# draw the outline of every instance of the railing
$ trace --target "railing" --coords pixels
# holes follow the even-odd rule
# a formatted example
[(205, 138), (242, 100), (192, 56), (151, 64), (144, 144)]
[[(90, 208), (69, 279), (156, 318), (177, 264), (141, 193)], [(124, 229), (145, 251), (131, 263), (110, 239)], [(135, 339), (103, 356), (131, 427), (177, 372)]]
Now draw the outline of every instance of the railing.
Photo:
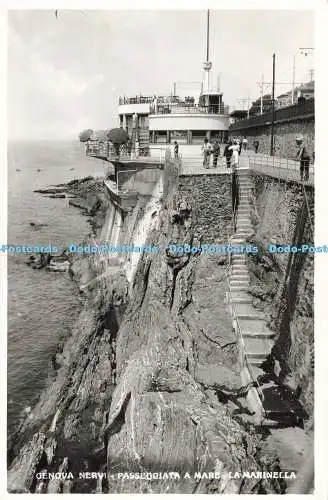
[(140, 96), (129, 97), (121, 96), (119, 99), (119, 105), (130, 104), (137, 104), (154, 103), (155, 101), (159, 104), (182, 104), (190, 103), (194, 104), (195, 100), (193, 97), (186, 97), (182, 98), (177, 96), (144, 96), (138, 95)]
[[(291, 119), (301, 118), (305, 116), (314, 116), (315, 112), (315, 99), (309, 99), (302, 103), (300, 103), (290, 106), (276, 109), (275, 114), (275, 122), (293, 120)], [(234, 124), (231, 124), (229, 129), (230, 131), (239, 130), (243, 130), (252, 127), (263, 125), (270, 124), (272, 119), (272, 113), (270, 112), (258, 116), (254, 116), (241, 120)]]
[(229, 116), (225, 114), (224, 106), (215, 105), (207, 106), (199, 106), (192, 104), (181, 103), (177, 105), (172, 104), (162, 105), (157, 106), (152, 104), (150, 108), (150, 115), (173, 114), (207, 114)]
[(150, 114), (167, 114), (176, 113), (181, 114), (188, 113), (209, 114), (224, 115), (228, 116), (227, 109), (223, 104), (219, 104), (207, 106), (199, 106), (195, 103), (195, 99), (192, 97), (187, 97), (181, 98), (177, 96), (160, 96), (156, 97), (142, 96), (137, 96), (133, 97), (119, 97), (119, 105), (134, 104), (150, 104)]
[[(301, 181), (300, 174), (300, 161), (294, 160), (277, 156), (271, 156), (258, 153), (248, 153), (247, 157), (249, 162), (249, 166), (251, 169), (259, 171), (273, 177), (286, 180), (293, 180), (299, 182)], [(314, 164), (312, 163), (309, 167), (309, 180), (303, 182), (307, 184), (314, 185)]]
[(119, 105), (132, 104), (143, 104), (152, 103), (154, 99), (154, 97), (141, 96), (137, 96), (129, 98), (122, 96), (124, 97), (119, 97)]
[(87, 145), (86, 150), (86, 155), (92, 157), (104, 158), (109, 161), (120, 161), (118, 160), (126, 161), (155, 162), (159, 161), (160, 163), (164, 163), (165, 153), (165, 148), (156, 148), (152, 147), (151, 150), (148, 146), (143, 148), (131, 148), (124, 145), (120, 147), (119, 155), (115, 150), (113, 146), (109, 143), (95, 143)]

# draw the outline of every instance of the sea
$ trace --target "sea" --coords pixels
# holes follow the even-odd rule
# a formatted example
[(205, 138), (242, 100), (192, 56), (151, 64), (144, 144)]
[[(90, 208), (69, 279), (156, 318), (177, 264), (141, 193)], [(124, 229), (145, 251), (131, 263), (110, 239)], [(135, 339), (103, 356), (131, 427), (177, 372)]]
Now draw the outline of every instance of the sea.
[[(7, 258), (8, 282), (8, 314), (7, 385), (8, 415), (7, 422), (8, 436), (12, 435), (20, 422), (36, 403), (49, 378), (54, 375), (50, 361), (57, 351), (60, 344), (69, 334), (71, 326), (76, 319), (81, 307), (81, 300), (68, 273), (49, 272), (44, 269), (34, 270), (26, 264), (28, 254), (9, 254)], [(103, 161), (85, 157), (83, 144), (77, 140), (70, 142), (8, 142), (8, 243), (15, 245), (37, 245), (63, 247), (73, 242), (82, 242), (84, 236), (90, 232), (90, 225), (79, 209), (68, 205), (68, 199), (53, 199), (33, 191), (87, 176), (104, 177), (105, 167)], [(39, 224), (32, 227), (30, 223)]]

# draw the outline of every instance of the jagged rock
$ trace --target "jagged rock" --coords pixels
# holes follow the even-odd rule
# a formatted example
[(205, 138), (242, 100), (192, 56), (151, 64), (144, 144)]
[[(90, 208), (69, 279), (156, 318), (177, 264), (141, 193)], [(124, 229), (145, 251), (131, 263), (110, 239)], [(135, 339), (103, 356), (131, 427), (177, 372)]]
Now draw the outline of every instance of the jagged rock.
[(63, 198), (66, 198), (66, 195), (64, 194), (54, 194), (47, 196), (50, 198), (56, 198), (54, 199), (61, 198), (59, 199)]
[(28, 443), (23, 446), (18, 455), (11, 465), (7, 478), (7, 490), (13, 493), (29, 493), (34, 481), (36, 471), (43, 456), (44, 452), (45, 434), (37, 432)]
[(31, 222), (28, 224), (36, 230), (38, 230), (42, 227), (44, 227), (48, 225), (44, 223), (39, 223)]
[[(33, 450), (33, 467), (47, 468), (47, 458), (58, 464), (64, 454), (74, 461), (75, 469), (80, 465), (76, 450), (87, 460), (95, 463), (96, 470), (160, 471), (190, 472), (193, 476), (175, 481), (123, 481), (109, 477), (104, 483), (88, 488), (111, 493), (161, 492), (172, 493), (275, 493), (280, 487), (269, 481), (237, 480), (229, 478), (229, 472), (244, 470), (259, 470), (259, 460), (257, 454), (258, 440), (231, 417), (225, 404), (214, 398), (214, 390), (209, 397), (195, 374), (199, 365), (236, 367), (235, 339), (231, 327), (231, 320), (224, 302), (227, 287), (224, 268), (219, 257), (206, 255), (182, 256), (178, 265), (169, 266), (165, 253), (145, 254), (141, 256), (136, 270), (130, 282), (125, 278), (124, 269), (102, 276), (92, 259), (78, 258), (70, 271), (78, 280), (90, 272), (93, 285), (85, 288), (85, 305), (60, 355), (60, 364), (55, 382), (41, 395), (40, 400), (23, 424), (18, 440), (23, 450), (10, 466), (11, 474), (21, 473), (23, 487), (31, 476), (31, 466), (26, 469), (26, 452)], [(186, 212), (186, 204), (171, 190), (165, 202), (166, 206), (153, 219), (152, 233), (147, 236), (147, 242), (165, 249), (169, 241), (193, 242), (195, 235), (195, 219), (187, 226), (185, 220), (172, 224), (169, 215), (177, 207)], [(214, 383), (229, 382), (228, 389), (234, 390), (238, 382), (217, 370)], [(51, 479), (47, 493), (63, 491), (72, 487)], [(198, 470), (215, 472), (219, 475), (215, 480), (193, 477)], [(41, 443), (36, 437), (40, 428), (46, 432)], [(81, 189), (81, 184), (74, 183), (76, 195)], [(92, 180), (85, 182), (86, 190), (91, 189)], [(75, 481), (74, 492), (83, 487)], [(98, 210), (102, 211), (106, 205), (97, 203)], [(26, 437), (32, 435), (34, 439), (25, 444)]]

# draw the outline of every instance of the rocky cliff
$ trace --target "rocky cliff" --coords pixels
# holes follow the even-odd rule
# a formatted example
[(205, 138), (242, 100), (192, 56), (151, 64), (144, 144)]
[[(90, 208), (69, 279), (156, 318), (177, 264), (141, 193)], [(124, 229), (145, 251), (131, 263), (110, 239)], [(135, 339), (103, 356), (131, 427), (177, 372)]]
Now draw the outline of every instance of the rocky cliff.
[[(286, 484), (280, 479), (243, 478), (242, 471), (280, 471), (277, 457), (261, 453), (261, 443), (252, 428), (243, 422), (243, 416), (248, 413), (238, 370), (236, 338), (232, 332), (231, 321), (225, 304), (226, 282), (226, 257), (200, 254), (172, 254), (166, 249), (169, 243), (198, 243), (198, 227), (192, 203), (184, 198), (175, 188), (165, 191), (158, 208), (149, 213), (149, 200), (140, 200), (130, 215), (123, 222), (122, 231), (133, 240), (133, 230), (147, 217), (146, 243), (157, 245), (163, 250), (157, 253), (145, 253), (132, 265), (115, 257), (107, 260), (107, 271), (99, 267), (99, 259), (83, 256), (72, 262), (71, 272), (84, 297), (84, 306), (68, 340), (56, 358), (57, 375), (20, 428), (10, 448), (9, 459), (8, 488), (9, 492), (54, 493), (79, 492), (112, 493), (284, 493)], [(93, 207), (95, 239), (113, 207), (109, 205), (102, 187), (95, 186), (89, 190), (99, 194), (98, 201)], [(156, 479), (130, 479), (117, 474), (127, 473), (163, 473)], [(80, 478), (79, 473), (98, 472), (89, 480)], [(174, 473), (173, 477), (165, 477), (168, 472)]]
[(266, 311), (269, 324), (278, 333), (272, 353), (272, 370), (296, 393), (305, 409), (311, 422), (313, 414), (314, 394), (314, 253), (298, 252), (269, 253), (267, 249), (269, 244), (298, 246), (314, 244), (314, 195), (313, 188), (307, 186), (303, 189), (302, 185), (294, 182), (282, 182), (266, 176), (253, 173), (254, 187), (253, 210), (253, 221), (255, 229), (254, 241), (262, 251), (257, 255), (253, 256), (251, 264), (252, 274), (252, 292), (256, 306)]

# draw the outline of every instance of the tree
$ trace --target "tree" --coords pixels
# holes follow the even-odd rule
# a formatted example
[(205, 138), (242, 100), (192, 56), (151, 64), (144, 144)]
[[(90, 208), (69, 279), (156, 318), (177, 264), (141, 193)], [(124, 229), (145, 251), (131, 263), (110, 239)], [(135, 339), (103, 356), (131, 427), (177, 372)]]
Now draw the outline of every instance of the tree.
[(119, 155), (119, 150), (121, 145), (127, 143), (129, 139), (129, 137), (127, 133), (124, 129), (120, 128), (112, 128), (108, 133), (108, 138), (112, 143), (116, 153), (118, 157)]
[[(261, 98), (258, 98), (256, 101), (252, 102), (252, 105), (249, 111), (249, 116), (259, 115), (261, 111)], [(270, 111), (272, 106), (272, 99), (271, 94), (265, 94), (263, 97), (263, 113), (266, 113)]]
[(79, 134), (79, 138), (80, 142), (87, 142), (90, 138), (93, 133), (93, 130), (91, 129), (86, 129)]

